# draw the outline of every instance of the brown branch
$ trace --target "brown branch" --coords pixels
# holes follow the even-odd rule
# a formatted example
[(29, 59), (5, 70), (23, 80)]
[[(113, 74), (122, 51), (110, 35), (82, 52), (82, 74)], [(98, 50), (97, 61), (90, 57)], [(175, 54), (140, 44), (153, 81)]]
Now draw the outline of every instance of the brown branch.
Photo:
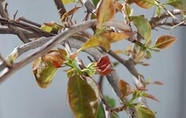
[(66, 10), (62, 1), (63, 0), (54, 0), (56, 6), (59, 14), (60, 14), (60, 19), (62, 17), (65, 12), (66, 14)]
[(50, 37), (50, 36), (54, 36), (55, 34), (44, 31), (36, 27), (31, 26), (31, 25), (19, 22), (17, 22), (13, 20), (9, 20), (2, 18), (0, 18), (0, 23), (4, 25), (10, 25), (24, 29), (29, 31), (37, 33), (43, 36)]
[[(38, 38), (43, 36), (39, 33), (34, 33), (24, 30), (20, 29), (22, 33), (23, 33), (25, 37), (29, 39), (32, 38)], [(17, 35), (17, 32), (14, 30), (9, 29), (11, 28), (0, 28), (0, 34), (12, 34)]]
[[(160, 16), (156, 16), (152, 17), (150, 21), (149, 22), (151, 26), (152, 30), (153, 29), (156, 27), (158, 27), (158, 23), (159, 23), (163, 20), (168, 19), (166, 18), (172, 17), (169, 13), (165, 12), (166, 13), (162, 13)], [(177, 10), (170, 11), (171, 14), (176, 15), (181, 15), (181, 10), (175, 9)]]

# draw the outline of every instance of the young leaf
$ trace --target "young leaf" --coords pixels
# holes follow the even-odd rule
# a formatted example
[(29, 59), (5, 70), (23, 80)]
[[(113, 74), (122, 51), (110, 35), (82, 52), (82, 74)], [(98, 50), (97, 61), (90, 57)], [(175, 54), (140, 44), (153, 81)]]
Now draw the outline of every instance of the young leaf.
[(149, 108), (143, 107), (139, 105), (137, 105), (136, 108), (138, 118), (155, 118), (155, 115)]
[(155, 46), (160, 49), (164, 49), (170, 47), (176, 40), (176, 38), (172, 36), (168, 35), (162, 35), (164, 36), (160, 36), (157, 40), (156, 39)]
[(97, 70), (100, 75), (108, 75), (110, 73), (112, 73), (110, 72), (114, 70), (110, 67), (110, 65), (111, 63), (108, 56), (103, 56), (105, 57), (100, 58), (96, 64)]
[(134, 16), (130, 17), (130, 19), (136, 27), (138, 31), (138, 32), (146, 41), (146, 43), (150, 42), (151, 38), (151, 27), (147, 19), (146, 19), (142, 16)]
[(95, 118), (97, 112), (98, 100), (97, 96), (96, 96), (95, 92), (92, 88), (81, 76), (76, 73), (75, 75), (69, 78), (68, 85), (68, 93), (69, 103), (72, 110), (76, 118)]
[(114, 17), (115, 13), (115, 9), (113, 0), (102, 0), (99, 5), (97, 11), (97, 18), (99, 23), (102, 24), (102, 23), (110, 20)]
[(53, 66), (54, 65), (50, 62), (44, 62), (42, 58), (41, 57), (37, 59), (36, 59), (33, 64), (32, 69), (35, 77), (38, 84), (41, 88), (45, 88), (49, 86), (52, 81), (55, 74), (57, 70), (57, 68)]
[(156, 4), (156, 0), (131, 0), (129, 1), (135, 2), (138, 6), (143, 8), (146, 9), (150, 8), (154, 5)]

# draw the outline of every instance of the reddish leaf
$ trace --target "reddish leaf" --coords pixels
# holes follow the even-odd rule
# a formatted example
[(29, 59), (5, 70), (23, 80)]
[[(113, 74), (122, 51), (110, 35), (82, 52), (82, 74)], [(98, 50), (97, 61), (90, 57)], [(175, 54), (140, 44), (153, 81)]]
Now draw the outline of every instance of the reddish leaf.
[(155, 45), (156, 47), (160, 49), (164, 49), (170, 47), (176, 40), (176, 38), (172, 36), (168, 35), (164, 35), (160, 37), (156, 40)]
[(95, 118), (97, 111), (98, 103), (98, 99), (96, 95), (94, 90), (93, 89), (81, 76), (76, 73), (75, 75), (69, 78), (68, 87), (68, 93), (69, 103), (72, 110), (76, 118)]
[(54, 65), (52, 63), (47, 61), (48, 62), (44, 62), (41, 57), (37, 59), (36, 59), (33, 64), (32, 69), (35, 77), (38, 84), (41, 88), (45, 88), (49, 86), (52, 81), (55, 74), (57, 70), (56, 66), (55, 68)]
[(150, 94), (144, 93), (140, 96), (144, 97), (149, 98), (158, 102), (160, 101), (154, 96)]
[(113, 70), (110, 65), (111, 64), (108, 56), (103, 56), (105, 57), (100, 58), (96, 64), (97, 70), (100, 75), (106, 75), (109, 74), (112, 70), (113, 72)]
[(44, 56), (43, 57), (44, 61), (46, 61), (51, 62), (54, 66), (54, 67), (58, 68), (62, 66), (60, 65), (62, 65), (64, 60), (63, 61), (60, 54), (57, 50), (53, 50), (49, 52)]
[(114, 17), (115, 13), (115, 9), (113, 0), (102, 0), (99, 5), (97, 11), (97, 18), (99, 23), (102, 24), (102, 23), (110, 20)]

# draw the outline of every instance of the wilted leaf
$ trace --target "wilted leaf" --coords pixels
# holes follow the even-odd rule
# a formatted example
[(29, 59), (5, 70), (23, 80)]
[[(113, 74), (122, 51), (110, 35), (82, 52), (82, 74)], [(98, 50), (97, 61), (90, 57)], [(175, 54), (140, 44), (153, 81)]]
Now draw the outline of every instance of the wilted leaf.
[(115, 13), (115, 9), (113, 0), (102, 0), (100, 3), (99, 7), (98, 5), (97, 14), (97, 18), (99, 23), (102, 24), (102, 23), (110, 20), (114, 17)]
[(107, 40), (100, 36), (92, 36), (89, 40), (85, 42), (83, 46), (79, 49), (79, 51), (84, 50), (91, 47), (99, 46), (103, 47), (106, 51), (109, 51), (110, 47), (110, 44)]
[(142, 16), (134, 16), (130, 17), (130, 19), (136, 27), (138, 31), (138, 33), (146, 40), (146, 44), (147, 43), (151, 41), (151, 27), (147, 19), (146, 19)]
[(119, 41), (127, 38), (132, 35), (133, 35), (133, 33), (129, 34), (128, 32), (128, 34), (115, 32), (109, 31), (107, 31), (100, 34), (100, 35), (110, 42), (111, 43)]
[(176, 40), (176, 38), (172, 36), (168, 35), (164, 35), (160, 37), (156, 40), (155, 45), (156, 47), (160, 49), (164, 49), (171, 46)]
[(135, 3), (140, 7), (147, 9), (153, 7), (151, 6), (156, 5), (156, 0), (130, 0), (130, 1)]
[(69, 78), (68, 87), (68, 93), (69, 103), (72, 110), (76, 118), (95, 118), (97, 110), (98, 104), (98, 99), (96, 95), (94, 90), (92, 88), (81, 76), (76, 73), (75, 75)]
[(76, 7), (74, 8), (69, 11), (68, 11), (64, 14), (63, 15), (61, 18), (61, 22), (62, 21), (68, 16), (72, 15), (80, 8), (82, 7)]
[(149, 108), (143, 107), (139, 105), (137, 105), (136, 108), (138, 118), (155, 118), (155, 115)]
[(44, 62), (41, 57), (39, 58), (34, 61), (32, 69), (35, 77), (38, 84), (41, 88), (45, 88), (49, 86), (52, 81), (55, 74), (57, 70), (57, 68), (53, 66), (54, 65), (50, 62)]

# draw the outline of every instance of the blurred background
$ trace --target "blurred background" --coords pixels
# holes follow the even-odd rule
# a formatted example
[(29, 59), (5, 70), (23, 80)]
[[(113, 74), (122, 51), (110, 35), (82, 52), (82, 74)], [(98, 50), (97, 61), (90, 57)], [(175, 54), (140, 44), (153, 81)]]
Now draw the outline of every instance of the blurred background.
[[(73, 118), (72, 112), (69, 107), (67, 97), (66, 99), (67, 83), (68, 79), (64, 73), (60, 69), (58, 72), (50, 87), (43, 89), (39, 88), (32, 73), (32, 68), (30, 64), (20, 70), (13, 75), (6, 81), (0, 85), (0, 118)], [(186, 27), (179, 27), (175, 29), (170, 31), (159, 29), (157, 31), (153, 31), (153, 35), (152, 38), (155, 39), (164, 34), (170, 34), (176, 36), (178, 39), (174, 45), (167, 49), (163, 50), (159, 53), (152, 53), (152, 59), (145, 61), (151, 65), (149, 67), (137, 66), (138, 71), (146, 77), (150, 77), (153, 81), (158, 80), (165, 84), (161, 86), (152, 85), (148, 87), (149, 92), (158, 98), (160, 102), (156, 102), (148, 99), (148, 104), (152, 110), (157, 112), (157, 118), (186, 118), (186, 111), (185, 113), (186, 106), (186, 60), (186, 45)], [(44, 22), (49, 22), (51, 21), (60, 22), (58, 13), (54, 4), (53, 0), (46, 0), (42, 2), (38, 0), (7, 0), (9, 13), (11, 18), (13, 18), (13, 14), (18, 10), (17, 17), (23, 16), (28, 19), (41, 24)], [(16, 36), (10, 35), (0, 35), (0, 52), (4, 57), (8, 55), (16, 46), (22, 45), (22, 42)], [(121, 66), (118, 66), (117, 69), (120, 77), (126, 79), (131, 85), (133, 82), (133, 78), (129, 72)], [(109, 84), (105, 80), (104, 85), (104, 94), (107, 95), (114, 96)], [(146, 12), (139, 9), (137, 15), (144, 14), (150, 17), (152, 16), (152, 12)], [(112, 47), (123, 48), (123, 45), (117, 43)], [(76, 19), (82, 18), (80, 20), (84, 17), (84, 14), (77, 14), (83, 16)], [(119, 115), (126, 116), (124, 112)], [(67, 7), (68, 11), (71, 8)], [(137, 9), (137, 6), (133, 6)]]

